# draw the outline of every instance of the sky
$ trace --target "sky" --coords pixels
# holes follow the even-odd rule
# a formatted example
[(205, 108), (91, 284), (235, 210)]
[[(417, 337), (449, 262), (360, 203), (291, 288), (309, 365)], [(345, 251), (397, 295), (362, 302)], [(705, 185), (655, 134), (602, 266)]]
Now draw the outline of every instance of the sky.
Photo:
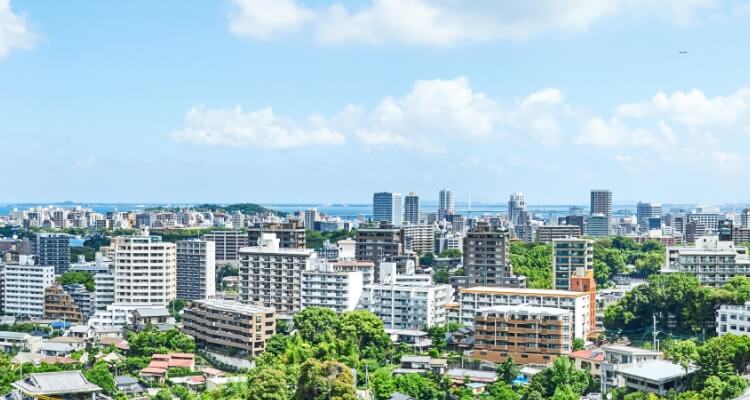
[(0, 202), (185, 202), (330, 203), (369, 202), (376, 191), (416, 192), (426, 200), (436, 200), (441, 188), (452, 188), (458, 201), (506, 202), (511, 192), (525, 192), (529, 204), (586, 204), (591, 189), (611, 188), (616, 204), (642, 201), (715, 204), (750, 202), (747, 170), (750, 165), (750, 1), (675, 0), (509, 0), (362, 0), (358, 1), (246, 0), (133, 0), (128, 2), (0, 0), (0, 155), (3, 167)]

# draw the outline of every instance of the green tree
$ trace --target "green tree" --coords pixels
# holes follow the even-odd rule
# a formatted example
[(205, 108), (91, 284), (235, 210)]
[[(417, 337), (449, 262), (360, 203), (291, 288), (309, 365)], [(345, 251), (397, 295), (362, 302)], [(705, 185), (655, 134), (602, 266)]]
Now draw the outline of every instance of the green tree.
[(86, 379), (102, 388), (105, 393), (109, 395), (113, 395), (115, 391), (114, 375), (109, 371), (109, 367), (105, 361), (98, 361), (92, 368), (88, 369), (83, 372), (86, 378)]
[(95, 288), (93, 276), (91, 273), (80, 271), (67, 271), (62, 275), (57, 278), (58, 282), (63, 285), (74, 284), (83, 284), (88, 291), (94, 291)]
[(406, 374), (395, 377), (395, 387), (397, 391), (413, 397), (418, 400), (430, 400), (439, 398), (440, 392), (435, 382), (419, 374)]
[(320, 362), (311, 358), (302, 365), (295, 395), (295, 399), (300, 400), (326, 400), (330, 399), (343, 400), (356, 400), (356, 394), (353, 375), (348, 367), (342, 363), (329, 361)]
[(581, 338), (576, 338), (573, 340), (573, 344), (572, 349), (574, 351), (583, 350), (585, 347), (585, 341)]
[(317, 307), (308, 307), (299, 312), (294, 315), (294, 325), (297, 330), (304, 340), (313, 344), (319, 344), (325, 337), (327, 332), (334, 331), (338, 328), (339, 318), (338, 314), (329, 308)]
[(440, 258), (458, 258), (462, 257), (462, 251), (459, 249), (447, 249), (442, 251), (439, 255)]
[(497, 365), (497, 371), (498, 380), (506, 384), (510, 385), (520, 374), (520, 370), (515, 364), (511, 356), (504, 361)]
[(698, 358), (697, 344), (692, 340), (680, 340), (678, 341), (672, 341), (667, 344), (665, 354), (668, 358), (681, 365), (687, 374), (689, 366)]
[(285, 373), (277, 369), (265, 367), (253, 371), (249, 377), (248, 382), (248, 400), (287, 400), (289, 396), (288, 386)]
[(171, 392), (167, 389), (160, 389), (155, 395), (150, 398), (153, 400), (172, 400), (172, 396)]
[(385, 400), (390, 399), (395, 389), (395, 381), (390, 367), (383, 367), (376, 370), (371, 377), (371, 389), (376, 400)]
[(354, 345), (359, 351), (363, 358), (377, 360), (382, 363), (386, 361), (391, 352), (392, 343), (389, 336), (385, 332), (383, 322), (371, 312), (364, 310), (356, 310), (342, 313), (339, 326), (339, 337), (345, 340), (352, 340)]

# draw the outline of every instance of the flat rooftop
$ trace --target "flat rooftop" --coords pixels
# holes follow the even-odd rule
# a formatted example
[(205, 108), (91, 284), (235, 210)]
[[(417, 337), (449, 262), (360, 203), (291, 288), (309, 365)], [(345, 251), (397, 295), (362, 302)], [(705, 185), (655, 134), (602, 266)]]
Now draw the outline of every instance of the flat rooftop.
[(553, 296), (562, 297), (581, 297), (589, 295), (585, 292), (577, 292), (564, 290), (544, 289), (520, 288), (501, 287), (477, 286), (475, 287), (460, 289), (460, 293), (493, 294), (533, 295), (553, 297)]

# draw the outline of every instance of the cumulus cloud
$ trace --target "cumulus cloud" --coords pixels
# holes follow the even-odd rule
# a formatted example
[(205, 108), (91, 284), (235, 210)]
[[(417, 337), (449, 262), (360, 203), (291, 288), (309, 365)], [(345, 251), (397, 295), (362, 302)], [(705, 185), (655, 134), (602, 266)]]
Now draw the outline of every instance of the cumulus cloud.
[(310, 117), (306, 123), (297, 123), (293, 119), (276, 116), (270, 108), (246, 112), (238, 107), (234, 109), (209, 109), (202, 106), (195, 107), (187, 113), (185, 127), (172, 133), (173, 140), (210, 145), (282, 148), (319, 144), (338, 144), (344, 142), (346, 136), (354, 138), (363, 145), (375, 147), (396, 146), (436, 153), (445, 152), (445, 144), (452, 142), (479, 142), (514, 132), (530, 132), (544, 145), (557, 145), (561, 142), (559, 118), (564, 114), (562, 110), (562, 94), (556, 89), (545, 89), (506, 105), (484, 93), (473, 89), (465, 76), (453, 79), (416, 81), (408, 92), (400, 96), (388, 96), (382, 99), (371, 109), (356, 105), (349, 105), (331, 118), (320, 116)]
[(229, 15), (231, 32), (238, 36), (256, 39), (268, 39), (293, 33), (303, 27), (304, 24), (315, 17), (315, 12), (299, 4), (294, 0), (232, 0), (233, 8)]
[(375, 45), (391, 44), (424, 45), (449, 45), (461, 42), (476, 42), (500, 40), (523, 40), (549, 32), (576, 33), (586, 31), (591, 25), (604, 18), (620, 14), (638, 16), (665, 16), (679, 24), (693, 23), (701, 11), (714, 7), (713, 0), (665, 0), (661, 1), (641, 0), (570, 0), (566, 1), (550, 0), (506, 1), (482, 0), (466, 1), (444, 0), (372, 0), (358, 7), (348, 7), (342, 2), (332, 2), (315, 10), (309, 9), (292, 0), (234, 0), (237, 10), (231, 17), (230, 28), (235, 34), (257, 38), (266, 38), (276, 34), (287, 34), (306, 26), (319, 43), (333, 45), (360, 43)]
[(314, 145), (330, 145), (343, 143), (345, 139), (343, 135), (327, 126), (326, 122), (319, 117), (315, 116), (309, 118), (306, 124), (299, 124), (291, 119), (280, 117), (274, 114), (271, 108), (245, 112), (239, 106), (232, 109), (211, 109), (201, 106), (197, 106), (188, 111), (185, 118), (185, 127), (171, 133), (171, 138), (176, 141), (215, 146), (273, 148), (274, 149), (283, 149)]
[(11, 7), (10, 0), (0, 0), (0, 58), (4, 57), (13, 49), (31, 49), (37, 40), (37, 35), (31, 28), (25, 15), (14, 13)]
[[(699, 90), (679, 91), (669, 94), (660, 91), (650, 99), (638, 102), (624, 103), (615, 108), (610, 118), (596, 116), (588, 119), (581, 126), (574, 140), (575, 144), (604, 148), (620, 149), (635, 148), (646, 150), (664, 160), (679, 161), (695, 165), (704, 165), (726, 171), (736, 172), (747, 166), (750, 158), (734, 150), (743, 143), (747, 143), (747, 135), (750, 131), (750, 89), (742, 88), (728, 95), (709, 97)], [(632, 168), (633, 163), (617, 154), (615, 161)]]

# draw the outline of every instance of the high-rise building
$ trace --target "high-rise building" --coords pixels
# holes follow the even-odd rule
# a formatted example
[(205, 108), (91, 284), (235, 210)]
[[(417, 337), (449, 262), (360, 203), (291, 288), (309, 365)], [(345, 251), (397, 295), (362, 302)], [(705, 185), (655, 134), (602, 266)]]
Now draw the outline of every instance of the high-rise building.
[(591, 190), (590, 211), (590, 215), (600, 214), (604, 215), (607, 223), (606, 226), (607, 233), (601, 236), (609, 235), (611, 228), (613, 201), (612, 192), (609, 190)]
[(549, 243), (556, 239), (573, 238), (580, 237), (582, 234), (580, 227), (576, 225), (547, 225), (543, 226), (536, 227), (536, 242), (541, 243)]
[[(239, 261), (239, 248), (250, 246), (248, 233), (237, 230), (216, 230), (203, 235), (202, 240), (211, 241), (215, 243), (215, 261), (218, 265), (231, 264), (237, 265)], [(255, 245), (254, 241), (251, 245)]]
[(658, 203), (646, 202), (637, 202), (637, 208), (636, 213), (638, 226), (641, 231), (649, 231), (649, 222), (650, 218), (661, 218), (662, 214), (662, 205)]
[(385, 221), (396, 226), (401, 226), (403, 219), (403, 201), (401, 193), (381, 192), (373, 194), (373, 220), (376, 222), (380, 222)]
[(744, 209), (743, 209), (741, 214), (740, 219), (741, 228), (750, 228), (750, 208), (746, 208)]
[(310, 209), (305, 210), (304, 215), (304, 225), (305, 229), (310, 230), (315, 230), (315, 222), (317, 221), (318, 215), (316, 208), (312, 208)]
[(666, 252), (667, 257), (666, 272), (680, 272), (695, 275), (703, 286), (721, 287), (735, 276), (750, 276), (750, 257), (748, 253), (748, 249), (742, 246), (736, 246), (731, 240), (723, 241), (717, 236), (705, 236), (696, 238), (694, 246), (668, 246)]
[(306, 228), (297, 221), (287, 221), (289, 222), (257, 223), (248, 229), (248, 246), (257, 246), (261, 237), (261, 233), (273, 233), (280, 242), (280, 248), (301, 249), (306, 249)]
[(418, 224), (420, 221), (420, 211), (419, 196), (415, 192), (411, 192), (405, 197), (404, 210), (404, 222), (411, 224)]
[(593, 241), (585, 239), (569, 238), (562, 239), (553, 239), (552, 246), (553, 255), (552, 259), (553, 281), (553, 289), (568, 290), (572, 290), (571, 278), (576, 277), (593, 276)]
[(359, 307), (370, 311), (383, 321), (386, 329), (417, 329), (428, 328), (446, 323), (446, 311), (445, 306), (451, 301), (453, 294), (453, 288), (446, 284), (436, 285), (421, 283), (401, 283), (397, 282), (389, 284), (374, 284), (365, 286), (360, 301)]
[(528, 220), (528, 212), (525, 200), (524, 194), (520, 192), (516, 192), (511, 194), (508, 204), (508, 216), (509, 220), (512, 225), (523, 225), (527, 224)]
[(181, 299), (195, 300), (215, 298), (215, 287), (215, 273), (216, 269), (215, 256), (215, 242), (197, 239), (191, 239), (189, 240), (181, 240), (176, 242), (177, 293), (177, 297)]
[(439, 193), (438, 219), (441, 220), (445, 219), (446, 215), (455, 214), (455, 202), (454, 193), (449, 189), (442, 189)]
[(62, 320), (74, 324), (84, 324), (86, 321), (81, 310), (72, 297), (59, 283), (45, 288), (43, 312), (45, 319), (56, 320)]
[(301, 306), (303, 309), (309, 307), (322, 307), (331, 309), (338, 313), (355, 309), (363, 290), (363, 271), (342, 272), (337, 270), (333, 264), (319, 263), (314, 269), (302, 272)]
[(3, 312), (7, 315), (35, 319), (43, 318), (44, 310), (45, 289), (54, 284), (54, 266), (34, 265), (30, 258), (22, 257), (19, 263), (5, 264), (2, 269), (3, 295)]
[(257, 246), (240, 249), (240, 298), (242, 303), (270, 307), (283, 314), (293, 314), (301, 309), (301, 288), (302, 272), (311, 269), (312, 263), (316, 257), (313, 249), (280, 248), (280, 240), (272, 233), (262, 233)]
[(391, 256), (398, 256), (403, 254), (404, 248), (403, 232), (402, 229), (386, 223), (380, 223), (380, 225), (373, 227), (361, 227), (357, 230), (356, 237), (356, 260), (368, 260), (373, 262), (377, 265), (384, 259)]
[(176, 298), (176, 247), (174, 243), (163, 242), (160, 236), (142, 236), (122, 236), (113, 238), (115, 275), (115, 303), (135, 305), (167, 305)]
[(506, 230), (491, 228), (490, 224), (481, 220), (474, 229), (468, 231), (464, 239), (463, 253), (464, 259), (464, 269), (470, 285), (501, 286), (525, 286), (525, 278), (513, 276), (509, 253), (510, 245), (510, 233)]
[(587, 218), (586, 225), (586, 233), (588, 236), (599, 237), (604, 237), (609, 235), (609, 219), (606, 215), (602, 214), (592, 214)]
[(67, 234), (55, 233), (37, 233), (35, 240), (36, 265), (51, 265), (55, 267), (55, 274), (64, 274), (70, 266), (70, 239)]
[(435, 226), (430, 224), (413, 224), (405, 225), (403, 229), (405, 252), (411, 252), (421, 254), (434, 252), (435, 244)]

